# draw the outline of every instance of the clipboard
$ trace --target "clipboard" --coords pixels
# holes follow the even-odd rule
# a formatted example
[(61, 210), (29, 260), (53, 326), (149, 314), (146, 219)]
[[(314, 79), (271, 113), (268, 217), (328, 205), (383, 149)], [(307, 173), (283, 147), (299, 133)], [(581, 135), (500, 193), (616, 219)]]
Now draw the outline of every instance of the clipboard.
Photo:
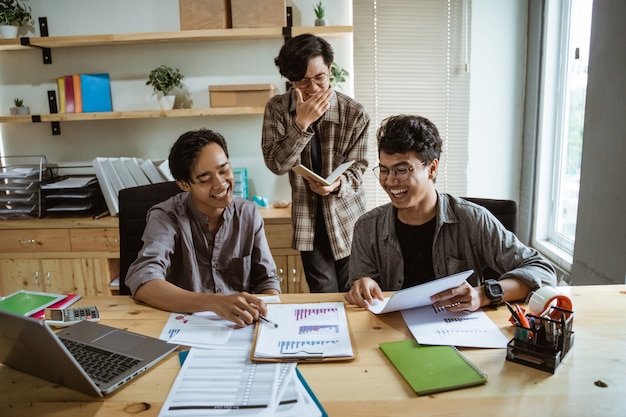
[(255, 325), (254, 337), (250, 353), (251, 360), (255, 362), (315, 362), (348, 361), (356, 358), (356, 348), (345, 310), (344, 302), (320, 302), (316, 303), (286, 304), (274, 303), (267, 304), (268, 310), (268, 318), (278, 324), (277, 328), (268, 325), (262, 321), (258, 321)]

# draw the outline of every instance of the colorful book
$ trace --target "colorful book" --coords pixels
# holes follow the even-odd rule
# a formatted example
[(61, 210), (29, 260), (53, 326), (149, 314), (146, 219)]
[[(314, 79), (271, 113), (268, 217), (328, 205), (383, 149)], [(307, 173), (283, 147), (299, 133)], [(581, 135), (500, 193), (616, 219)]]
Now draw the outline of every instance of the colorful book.
[(75, 113), (82, 113), (82, 96), (80, 80), (80, 75), (78, 74), (73, 74), (72, 77), (73, 85), (74, 99)]
[(29, 290), (21, 290), (0, 299), (0, 310), (9, 312), (20, 315), (29, 316), (47, 307), (64, 299), (66, 295), (33, 291)]
[(108, 112), (112, 111), (112, 106), (109, 73), (103, 73), (101, 74), (80, 74), (82, 99), (82, 106), (83, 112)]
[(65, 295), (65, 298), (51, 305), (40, 310), (31, 315), (31, 317), (39, 319), (44, 319), (45, 309), (46, 308), (64, 309), (72, 305), (82, 297), (80, 294), (74, 293)]
[(58, 104), (59, 108), (58, 109), (59, 113), (64, 113), (66, 112), (65, 91), (65, 79), (63, 76), (57, 78), (58, 96)]
[(70, 76), (64, 76), (65, 94), (65, 113), (74, 113), (75, 111), (73, 78), (70, 74)]
[(425, 395), (484, 384), (487, 380), (487, 375), (456, 348), (452, 346), (444, 346), (420, 345), (413, 339), (400, 341), (381, 343), (380, 348), (398, 371), (418, 395)]

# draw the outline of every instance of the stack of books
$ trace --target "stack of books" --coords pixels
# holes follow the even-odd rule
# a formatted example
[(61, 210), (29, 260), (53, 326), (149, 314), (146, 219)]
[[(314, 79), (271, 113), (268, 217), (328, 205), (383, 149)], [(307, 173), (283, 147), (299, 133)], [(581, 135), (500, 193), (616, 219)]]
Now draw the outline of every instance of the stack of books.
[(109, 74), (105, 73), (99, 74), (77, 74), (61, 76), (57, 78), (59, 113), (108, 112), (112, 111), (112, 104), (110, 82)]

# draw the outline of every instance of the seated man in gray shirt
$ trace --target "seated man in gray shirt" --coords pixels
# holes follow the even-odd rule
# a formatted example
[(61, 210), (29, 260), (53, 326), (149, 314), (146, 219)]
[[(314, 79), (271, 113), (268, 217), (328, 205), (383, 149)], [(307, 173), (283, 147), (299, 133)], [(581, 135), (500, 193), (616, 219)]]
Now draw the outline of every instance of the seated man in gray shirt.
[[(484, 306), (497, 307), (502, 301), (524, 299), (531, 291), (543, 286), (555, 286), (556, 278), (554, 268), (535, 250), (524, 245), (485, 208), (436, 190), (435, 184), (442, 145), (442, 140), (435, 125), (427, 119), (419, 116), (399, 115), (384, 120), (377, 134), (380, 163), (374, 170), (382, 187), (390, 197), (391, 203), (376, 208), (361, 216), (355, 225), (349, 270), (351, 288), (345, 297), (348, 302), (366, 308), (376, 299), (384, 300), (382, 291), (394, 291), (471, 269), (475, 273), (460, 286), (431, 296), (434, 307), (444, 307), (449, 311), (474, 311)], [(483, 271), (489, 267), (499, 275), (498, 280), (484, 280)]]
[(148, 213), (146, 226), (142, 239), (144, 243), (138, 257), (130, 267), (125, 282), (136, 299), (161, 309), (184, 313), (211, 311), (241, 327), (252, 323), (267, 312), (265, 303), (253, 294), (280, 294), (280, 288), (275, 265), (265, 236), (263, 220), (253, 203), (237, 196), (233, 196), (234, 176), (229, 160), (226, 141), (218, 132), (202, 129), (184, 133), (171, 148), (168, 161), (170, 170), (183, 192), (151, 208)]

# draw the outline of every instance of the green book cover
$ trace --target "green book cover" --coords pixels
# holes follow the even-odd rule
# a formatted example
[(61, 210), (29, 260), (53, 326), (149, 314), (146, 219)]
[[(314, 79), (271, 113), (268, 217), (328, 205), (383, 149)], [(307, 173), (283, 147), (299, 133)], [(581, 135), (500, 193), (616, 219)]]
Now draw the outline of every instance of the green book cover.
[(433, 346), (419, 345), (415, 339), (381, 343), (380, 348), (411, 387), (419, 395), (427, 395), (435, 393), (483, 384), (488, 380), (486, 374), (471, 362), (458, 350), (453, 346)]
[(29, 316), (65, 298), (65, 295), (50, 293), (38, 292), (27, 290), (21, 290), (0, 299), (0, 310), (7, 311), (16, 314), (27, 316)]

